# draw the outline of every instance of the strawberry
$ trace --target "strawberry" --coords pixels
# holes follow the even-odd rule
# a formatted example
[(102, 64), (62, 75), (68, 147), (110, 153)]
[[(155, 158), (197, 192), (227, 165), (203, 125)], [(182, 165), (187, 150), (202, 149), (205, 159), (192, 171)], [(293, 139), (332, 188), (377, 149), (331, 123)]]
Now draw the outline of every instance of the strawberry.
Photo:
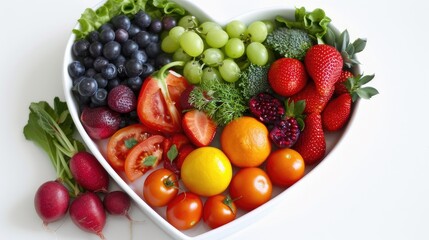
[(342, 128), (347, 122), (350, 116), (352, 103), (352, 99), (350, 94), (347, 92), (342, 94), (328, 102), (322, 114), (322, 120), (323, 128), (328, 131), (336, 131)]
[(353, 77), (355, 76), (349, 71), (347, 70), (342, 70), (339, 78), (335, 84), (334, 87), (335, 87), (334, 94), (338, 96), (344, 93), (348, 93), (349, 92), (345, 84), (348, 78)]
[(182, 127), (185, 133), (191, 142), (195, 145), (199, 147), (205, 146), (209, 145), (212, 141), (216, 133), (216, 129), (217, 127), (214, 121), (208, 117), (206, 113), (202, 111), (194, 109), (185, 113), (182, 120)]
[(322, 126), (322, 122), (320, 113), (310, 113), (305, 119), (305, 126), (298, 140), (293, 147), (297, 151), (300, 153), (304, 160), (305, 164), (311, 165), (320, 161), (325, 156), (326, 150), (326, 142), (323, 131)]
[(329, 95), (333, 89), (335, 84), (339, 78), (343, 65), (343, 60), (341, 55), (339, 51), (334, 47), (324, 44), (319, 44), (313, 46), (308, 50), (304, 60), (305, 66), (307, 70), (309, 75), (313, 80), (320, 95), (323, 96)]
[(303, 89), (307, 82), (308, 77), (303, 63), (297, 59), (289, 58), (280, 58), (271, 64), (268, 73), (268, 80), (270, 85), (275, 92), (280, 95), (288, 97), (298, 92)]
[(327, 103), (333, 94), (333, 90), (332, 88), (331, 93), (325, 96), (321, 96), (318, 92), (314, 83), (310, 81), (309, 81), (303, 90), (302, 90), (289, 98), (296, 102), (300, 100), (305, 100), (305, 108), (304, 113), (321, 113), (325, 107)]

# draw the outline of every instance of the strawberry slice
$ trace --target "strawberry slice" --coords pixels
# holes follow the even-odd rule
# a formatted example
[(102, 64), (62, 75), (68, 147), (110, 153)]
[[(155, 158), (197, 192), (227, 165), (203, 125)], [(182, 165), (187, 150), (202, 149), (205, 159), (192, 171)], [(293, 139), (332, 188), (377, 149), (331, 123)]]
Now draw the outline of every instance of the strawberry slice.
[(209, 118), (207, 114), (202, 111), (194, 109), (185, 113), (182, 120), (182, 127), (185, 133), (193, 144), (199, 147), (208, 146), (212, 141), (216, 133), (216, 128), (217, 128), (216, 124), (213, 120)]

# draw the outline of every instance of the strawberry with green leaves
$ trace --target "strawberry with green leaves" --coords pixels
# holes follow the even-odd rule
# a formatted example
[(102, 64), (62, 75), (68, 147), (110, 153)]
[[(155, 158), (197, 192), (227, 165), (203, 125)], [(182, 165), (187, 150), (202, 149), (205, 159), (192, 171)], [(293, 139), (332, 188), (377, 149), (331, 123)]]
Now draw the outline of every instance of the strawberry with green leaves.
[(300, 100), (305, 100), (305, 108), (304, 113), (321, 113), (332, 96), (333, 94), (333, 90), (332, 88), (330, 93), (324, 96), (321, 96), (317, 90), (317, 89), (314, 82), (311, 81), (310, 80), (304, 88), (304, 89), (289, 98), (295, 102), (296, 102)]
[(326, 142), (322, 125), (322, 121), (320, 113), (312, 113), (307, 115), (304, 121), (305, 126), (293, 148), (300, 153), (304, 160), (305, 164), (310, 165), (314, 164), (322, 160), (325, 155), (326, 151)]
[(333, 90), (334, 86), (338, 79), (341, 73), (343, 66), (343, 59), (341, 54), (335, 47), (325, 44), (319, 44), (313, 46), (308, 50), (304, 60), (305, 66), (307, 70), (309, 75), (313, 80), (315, 84), (317, 90), (321, 96), (326, 96), (330, 94)]
[(370, 81), (374, 78), (374, 75), (363, 76), (359, 75), (359, 76), (347, 78), (343, 84), (346, 89), (346, 92), (342, 93), (328, 102), (322, 114), (322, 120), (323, 128), (328, 131), (336, 131), (341, 129), (348, 121), (350, 117), (352, 105), (358, 98), (368, 99), (379, 93), (375, 88), (371, 87), (361, 87)]

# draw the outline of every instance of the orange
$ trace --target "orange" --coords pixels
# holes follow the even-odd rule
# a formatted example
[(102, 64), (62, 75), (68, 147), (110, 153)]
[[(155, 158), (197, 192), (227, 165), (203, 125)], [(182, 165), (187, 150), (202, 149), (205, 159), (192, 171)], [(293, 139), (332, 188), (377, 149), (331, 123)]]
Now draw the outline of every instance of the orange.
[(262, 164), (268, 157), (271, 151), (271, 144), (269, 138), (269, 131), (265, 125), (253, 117), (244, 116), (234, 120), (227, 124), (222, 132), (220, 140), (222, 150), (227, 156), (233, 165), (240, 167), (256, 167)]

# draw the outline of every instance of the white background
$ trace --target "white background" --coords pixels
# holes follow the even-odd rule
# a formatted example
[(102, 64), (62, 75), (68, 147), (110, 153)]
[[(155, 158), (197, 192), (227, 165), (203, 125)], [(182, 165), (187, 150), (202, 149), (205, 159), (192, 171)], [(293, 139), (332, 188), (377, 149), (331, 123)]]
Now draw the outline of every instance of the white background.
[[(348, 29), (352, 39), (363, 37), (369, 39), (365, 51), (359, 55), (364, 73), (377, 75), (372, 84), (381, 93), (368, 101), (362, 101), (356, 118), (344, 139), (322, 164), (293, 187), (284, 201), (258, 221), (232, 235), (229, 239), (299, 239), (429, 239), (429, 151), (427, 110), (429, 82), (427, 71), (428, 51), (427, 6), (424, 1), (411, 0), (407, 1), (345, 1), (341, 0), (323, 1), (284, 1), (268, 0), (262, 1), (200, 0), (201, 6), (213, 15), (230, 17), (271, 4), (281, 4), (293, 7), (304, 6), (308, 9), (323, 8), (339, 29)], [(61, 223), (50, 226), (49, 230), (44, 229), (34, 210), (33, 199), (35, 191), (43, 182), (53, 179), (55, 174), (46, 154), (31, 142), (25, 140), (21, 130), (28, 120), (28, 107), (30, 102), (44, 100), (52, 103), (54, 96), (64, 97), (61, 80), (64, 49), (72, 29), (84, 8), (94, 6), (98, 0), (39, 0), (35, 1), (6, 1), (2, 3), (0, 45), (0, 110), (1, 170), (0, 230), (2, 239), (98, 239), (98, 237), (78, 230), (68, 218)], [(104, 232), (107, 239), (171, 239), (146, 217), (137, 207), (133, 206), (130, 214), (136, 219), (145, 221), (133, 224), (131, 234), (129, 224), (123, 217), (109, 217)]]

